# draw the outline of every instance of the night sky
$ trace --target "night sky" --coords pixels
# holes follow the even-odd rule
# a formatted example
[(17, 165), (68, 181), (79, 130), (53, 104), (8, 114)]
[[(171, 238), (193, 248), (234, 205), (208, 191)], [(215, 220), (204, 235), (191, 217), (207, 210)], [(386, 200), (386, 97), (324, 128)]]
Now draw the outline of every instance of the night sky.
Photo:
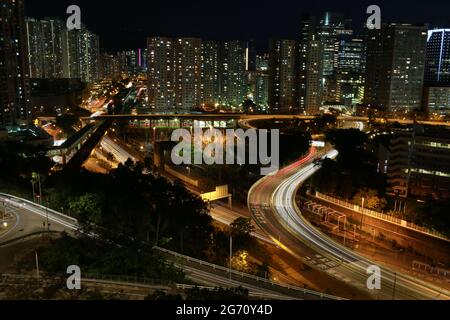
[(25, 0), (27, 8), (27, 16), (36, 18), (51, 17), (59, 17), (66, 19), (66, 8), (72, 4), (80, 5), (82, 12), (82, 21), (93, 31), (101, 36), (101, 47), (108, 50), (115, 50), (144, 47), (147, 35), (176, 36), (189, 36), (220, 40), (233, 39), (254, 39), (260, 51), (264, 50), (269, 38), (274, 37), (297, 39), (299, 31), (299, 20), (305, 14), (321, 15), (325, 10), (342, 12), (353, 18), (355, 26), (360, 26), (367, 18), (366, 9), (371, 3), (381, 6), (383, 21), (422, 23), (429, 23), (433, 26), (450, 27), (450, 0), (409, 1), (403, 0), (381, 0), (377, 1), (359, 0), (307, 0), (230, 0), (226, 1), (208, 0), (163, 0), (128, 0), (124, 1), (90, 0)]

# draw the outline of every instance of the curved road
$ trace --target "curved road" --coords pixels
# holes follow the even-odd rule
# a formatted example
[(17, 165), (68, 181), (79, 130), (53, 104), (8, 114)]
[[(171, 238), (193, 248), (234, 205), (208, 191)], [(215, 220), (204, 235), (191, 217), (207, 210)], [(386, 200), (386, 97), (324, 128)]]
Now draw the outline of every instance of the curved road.
[(320, 169), (320, 165), (315, 165), (314, 160), (324, 158), (335, 158), (338, 154), (336, 150), (318, 152), (314, 147), (306, 157), (279, 171), (276, 175), (265, 177), (255, 184), (249, 192), (248, 201), (249, 207), (256, 222), (267, 234), (274, 241), (282, 248), (312, 267), (320, 270), (352, 286), (357, 289), (370, 294), (375, 299), (397, 299), (401, 300), (438, 299), (450, 299), (450, 293), (430, 284), (404, 274), (396, 273), (388, 268), (381, 266), (381, 290), (368, 290), (367, 285), (368, 276), (367, 271), (368, 267), (376, 264), (346, 248), (329, 238), (311, 225), (302, 215), (295, 202), (297, 192), (302, 183)]
[[(275, 299), (327, 299), (340, 300), (341, 298), (310, 290), (286, 284), (279, 283), (234, 271), (230, 277), (228, 268), (213, 265), (209, 263), (168, 251), (160, 248), (156, 248), (183, 269), (191, 279), (211, 285), (216, 286), (241, 286), (248, 289), (253, 293), (260, 296), (265, 296)], [(37, 232), (43, 232), (43, 222), (49, 221), (51, 224), (51, 230), (60, 232), (65, 231), (71, 233), (79, 231), (79, 228), (77, 220), (53, 210), (49, 209), (27, 200), (6, 194), (0, 193), (0, 202), (6, 202), (8, 206), (8, 212), (14, 215), (17, 221), (8, 232), (0, 235), (0, 247), (3, 245), (7, 246), (24, 236)]]

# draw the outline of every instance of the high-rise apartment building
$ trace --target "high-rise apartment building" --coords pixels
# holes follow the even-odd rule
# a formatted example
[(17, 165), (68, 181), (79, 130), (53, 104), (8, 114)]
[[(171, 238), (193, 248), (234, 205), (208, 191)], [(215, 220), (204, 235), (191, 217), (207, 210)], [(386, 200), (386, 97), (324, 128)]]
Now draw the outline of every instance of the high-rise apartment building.
[(268, 111), (269, 103), (269, 76), (267, 73), (263, 72), (258, 72), (255, 77), (254, 101), (257, 106), (258, 110), (262, 112), (266, 112)]
[(307, 50), (306, 73), (306, 88), (305, 107), (304, 111), (310, 115), (315, 115), (319, 113), (322, 105), (323, 99), (323, 87), (324, 83), (323, 72), (323, 52), (324, 48), (322, 42), (313, 36), (308, 46)]
[(115, 80), (120, 79), (122, 74), (123, 68), (122, 68), (120, 59), (119, 55), (116, 55), (108, 53), (103, 53), (102, 55), (101, 53), (100, 66), (100, 76), (102, 79), (106, 79)]
[(256, 65), (255, 63), (256, 71), (258, 71), (264, 72), (268, 71), (269, 65), (269, 54), (267, 53), (263, 53), (265, 54), (260, 54), (256, 56)]
[(298, 90), (298, 73), (297, 66), (298, 58), (297, 43), (293, 40), (270, 40), (269, 65), (269, 105), (272, 112), (290, 113), (299, 111), (297, 94)]
[(0, 126), (16, 124), (27, 124), (30, 120), (30, 93), (27, 40), (26, 33), (26, 25), (24, 13), (24, 0), (1, 0), (0, 5)]
[(97, 35), (91, 32), (83, 25), (81, 30), (76, 30), (68, 31), (63, 21), (53, 18), (47, 18), (40, 20), (29, 18), (27, 20), (27, 41), (29, 49), (28, 59), (31, 77), (47, 79), (56, 78), (79, 78), (86, 82), (93, 82), (98, 80), (100, 76), (100, 67), (99, 39)]
[(195, 38), (180, 38), (175, 40), (174, 45), (174, 58), (175, 64), (174, 68), (175, 76), (175, 102), (177, 111), (190, 111), (199, 107), (201, 94), (201, 66), (202, 48), (201, 39)]
[(208, 107), (214, 107), (218, 104), (220, 100), (219, 96), (220, 94), (219, 77), (219, 49), (220, 43), (213, 41), (204, 41), (202, 44), (201, 81), (201, 104)]
[(307, 84), (307, 73), (308, 51), (313, 37), (317, 37), (317, 21), (316, 17), (312, 16), (304, 16), (301, 21), (301, 25), (299, 47), (299, 60), (298, 64), (299, 72), (298, 87), (298, 91), (299, 107), (301, 111), (306, 111)]
[(27, 18), (27, 39), (29, 51), (28, 57), (30, 69), (30, 78), (43, 78), (47, 79), (54, 78), (64, 78), (63, 55), (63, 40), (62, 35), (64, 31), (65, 25), (60, 19), (46, 18), (41, 20), (37, 20), (32, 18)]
[(80, 78), (83, 82), (90, 83), (97, 81), (101, 75), (100, 65), (101, 61), (99, 45), (99, 37), (87, 29), (84, 24), (80, 30), (70, 30), (64, 29), (62, 34), (63, 70), (64, 78)]
[(122, 60), (123, 66), (123, 72), (130, 76), (136, 76), (144, 72), (147, 68), (147, 60), (148, 58), (146, 54), (147, 50), (138, 49), (134, 50), (121, 51), (118, 54)]
[(246, 47), (246, 71), (256, 71), (256, 58), (257, 56), (255, 44), (254, 40), (251, 40), (247, 42)]
[(202, 43), (200, 39), (194, 38), (181, 38), (177, 39), (158, 37), (148, 38), (148, 85), (149, 105), (151, 109), (155, 109), (162, 112), (185, 111), (187, 112), (195, 109), (200, 106), (201, 90)]
[(97, 35), (93, 33), (88, 30), (83, 26), (81, 30), (68, 31), (71, 32), (75, 32), (78, 34), (77, 39), (78, 44), (77, 48), (78, 50), (77, 55), (79, 67), (79, 76), (84, 82), (91, 83), (97, 81), (99, 78), (99, 62), (100, 58), (99, 39)]
[(30, 18), (26, 19), (27, 34), (28, 56), (29, 67), (30, 71), (29, 73), (31, 78), (44, 78), (44, 58), (42, 44), (42, 29), (41, 22), (38, 20)]
[(221, 43), (219, 50), (219, 75), (220, 97), (220, 104), (226, 106), (236, 108), (240, 108), (240, 107), (246, 98), (247, 94), (246, 52), (246, 46), (245, 42), (239, 41), (229, 41)]
[(181, 38), (177, 39), (158, 37), (148, 38), (148, 91), (150, 108), (168, 112), (179, 111), (190, 111), (202, 106), (212, 108), (210, 107), (224, 106), (239, 109), (247, 97), (248, 89), (247, 69), (248, 65), (248, 50), (247, 43), (242, 41), (228, 41), (224, 42), (206, 41), (196, 38)]
[(425, 60), (427, 37), (427, 27), (422, 25), (398, 24), (384, 24), (380, 30), (372, 30), (368, 31), (367, 45), (367, 58), (365, 92), (364, 102), (368, 105), (382, 108), (388, 111), (412, 110), (422, 107), (422, 95), (424, 79)]
[(158, 37), (148, 38), (148, 100), (150, 109), (158, 111), (170, 112), (175, 110), (175, 79), (174, 74), (175, 70), (174, 63), (174, 49), (173, 40), (170, 38)]

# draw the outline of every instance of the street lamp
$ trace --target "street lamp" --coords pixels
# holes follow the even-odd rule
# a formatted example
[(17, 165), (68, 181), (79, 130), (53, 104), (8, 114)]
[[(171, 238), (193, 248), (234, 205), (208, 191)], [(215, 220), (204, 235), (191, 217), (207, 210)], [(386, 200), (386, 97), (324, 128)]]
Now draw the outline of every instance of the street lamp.
[(50, 227), (49, 220), (48, 209), (49, 203), (48, 198), (47, 196), (45, 210), (46, 215), (47, 231), (50, 232)]
[(7, 211), (6, 202), (3, 202), (4, 210), (2, 213), (2, 215), (1, 220), (5, 220), (6, 219), (6, 215)]
[(230, 250), (229, 255), (230, 253), (229, 262), (229, 278), (231, 281), (232, 277), (232, 252), (233, 244), (232, 237), (230, 234)]
[(362, 207), (361, 214), (360, 231), (360, 240), (362, 240), (363, 225), (364, 211), (365, 197), (362, 197)]

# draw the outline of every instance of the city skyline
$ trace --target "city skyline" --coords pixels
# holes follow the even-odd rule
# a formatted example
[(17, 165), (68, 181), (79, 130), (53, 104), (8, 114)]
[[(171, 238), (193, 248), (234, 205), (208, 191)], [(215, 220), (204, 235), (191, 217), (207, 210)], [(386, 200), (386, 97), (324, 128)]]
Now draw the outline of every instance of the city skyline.
[[(117, 80), (129, 76), (147, 76), (146, 112), (185, 112), (203, 110), (216, 110), (221, 107), (246, 112), (282, 113), (315, 115), (328, 108), (351, 109), (365, 106), (374, 111), (397, 112), (411, 112), (419, 110), (425, 113), (447, 113), (447, 104), (450, 94), (447, 78), (448, 37), (444, 38), (445, 30), (440, 33), (431, 29), (428, 24), (396, 23), (383, 22), (380, 30), (358, 30), (352, 17), (339, 13), (325, 10), (319, 16), (308, 15), (301, 18), (296, 40), (280, 39), (269, 39), (267, 66), (264, 70), (256, 66), (263, 56), (257, 53), (255, 40), (208, 41), (203, 38), (148, 36), (146, 47), (137, 50), (121, 51), (116, 54), (102, 52), (100, 36), (94, 32), (83, 22), (80, 30), (68, 30), (61, 18), (43, 18), (25, 17), (24, 10), (20, 10), (19, 24), (9, 26), (12, 20), (5, 20), (5, 26), (16, 28), (25, 39), (15, 40), (12, 36), (11, 43), (20, 46), (16, 55), (7, 53), (11, 60), (27, 56), (18, 63), (29, 70), (17, 73), (19, 78), (34, 79), (33, 88), (42, 87), (37, 79), (79, 79), (88, 85), (103, 79)], [(41, 107), (27, 98), (24, 103), (18, 102), (11, 108), (4, 108), (2, 113), (6, 114), (10, 109), (23, 114)], [(30, 85), (26, 81), (15, 89), (20, 95)], [(433, 82), (431, 77), (433, 72), (437, 74)], [(16, 123), (14, 119), (3, 123)]]
[[(233, 1), (227, 2), (227, 6), (214, 6), (203, 0), (190, 4), (180, 1), (155, 5), (145, 2), (133, 0), (119, 10), (113, 5), (105, 5), (99, 2), (82, 0), (74, 1), (60, 1), (49, 6), (45, 5), (45, 1), (26, 0), (26, 16), (37, 18), (56, 17), (65, 20), (68, 16), (64, 13), (69, 5), (76, 4), (82, 8), (82, 21), (92, 31), (99, 34), (101, 39), (101, 47), (108, 51), (117, 51), (146, 47), (146, 37), (156, 36), (171, 37), (195, 37), (207, 40), (255, 40), (259, 52), (268, 51), (269, 39), (273, 38), (297, 40), (302, 17), (306, 15), (322, 16), (325, 11), (339, 12), (354, 21), (353, 26), (356, 30), (361, 30), (367, 18), (366, 9), (373, 2), (364, 0), (357, 3), (350, 1), (322, 1), (315, 3), (304, 3), (284, 0), (275, 7), (269, 0), (244, 2)], [(382, 18), (383, 22), (410, 23), (429, 23), (431, 28), (440, 28), (450, 24), (450, 20), (439, 13), (450, 9), (448, 2), (436, 0), (420, 4), (402, 0), (394, 3), (383, 0), (375, 3), (381, 7)], [(120, 45), (115, 39), (121, 38)], [(169, 14), (169, 19), (164, 18)]]

